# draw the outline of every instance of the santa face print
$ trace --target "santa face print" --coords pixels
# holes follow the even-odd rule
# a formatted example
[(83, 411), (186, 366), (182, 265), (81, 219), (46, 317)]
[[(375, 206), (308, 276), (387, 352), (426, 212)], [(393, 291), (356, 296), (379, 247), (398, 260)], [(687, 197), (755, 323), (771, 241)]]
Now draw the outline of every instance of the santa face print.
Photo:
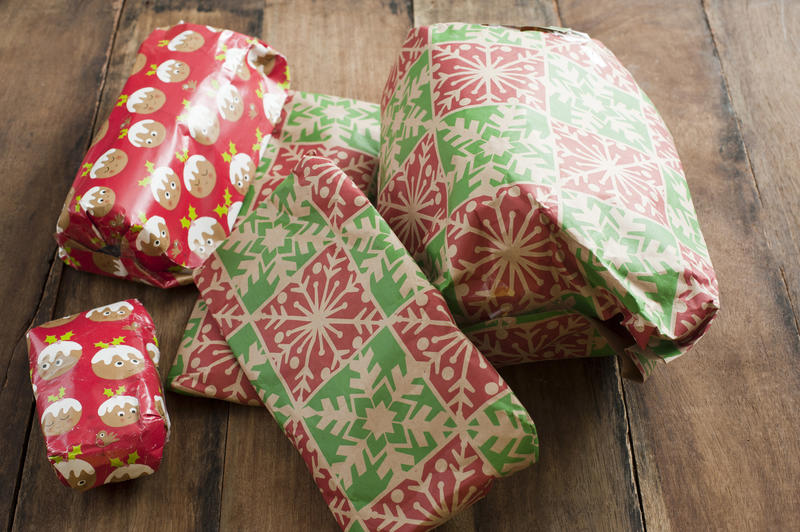
[(78, 459), (66, 460), (53, 464), (54, 467), (68, 483), (71, 488), (81, 491), (85, 491), (93, 487), (96, 481), (96, 473), (94, 467), (86, 461)]
[(123, 301), (123, 302), (116, 303), (101, 307), (98, 307), (87, 312), (86, 316), (89, 320), (97, 322), (103, 322), (123, 320), (129, 317), (133, 310), (133, 306), (129, 303)]
[(147, 62), (147, 59), (145, 55), (141, 53), (139, 53), (136, 58), (131, 72), (131, 76), (137, 73), (143, 69)]
[(267, 76), (271, 73), (274, 68), (276, 61), (276, 54), (261, 44), (255, 43), (253, 47), (248, 51), (247, 60), (251, 67)]
[(149, 218), (137, 237), (136, 243), (137, 249), (149, 256), (157, 256), (163, 254), (169, 249), (170, 241), (170, 236), (164, 218), (157, 216)]
[(94, 252), (92, 256), (93, 263), (102, 271), (113, 275), (117, 277), (126, 277), (128, 274), (127, 270), (120, 259), (108, 254), (99, 252)]
[(232, 158), (230, 168), (230, 180), (233, 185), (240, 194), (245, 194), (252, 183), (255, 176), (255, 166), (252, 160), (247, 154), (239, 153)]
[(108, 347), (101, 349), (94, 355), (91, 362), (93, 372), (99, 377), (104, 379), (117, 380), (125, 379), (141, 372), (145, 369), (145, 358), (139, 350), (131, 346), (119, 345), (113, 345)]
[(108, 214), (114, 206), (115, 200), (115, 194), (113, 190), (107, 187), (95, 186), (85, 192), (80, 201), (80, 206), (90, 215), (94, 217), (102, 217)]
[(160, 357), (160, 351), (158, 347), (153, 343), (147, 343), (145, 348), (149, 356), (155, 365), (157, 365), (159, 361)]
[(150, 119), (146, 119), (133, 124), (128, 131), (128, 139), (134, 146), (142, 148), (154, 148), (160, 145), (166, 137), (166, 128), (160, 123)]
[(190, 68), (186, 63), (178, 60), (170, 59), (160, 64), (157, 68), (156, 75), (162, 82), (169, 83), (175, 83), (184, 81), (190, 75)]
[(105, 424), (111, 427), (121, 427), (133, 424), (139, 422), (139, 404), (138, 399), (132, 396), (115, 396), (101, 404), (98, 410), (98, 415)]
[(167, 46), (168, 50), (180, 52), (192, 52), (197, 50), (203, 46), (204, 40), (202, 36), (198, 33), (190, 30), (186, 30), (172, 39)]
[(37, 374), (40, 379), (49, 380), (56, 378), (68, 372), (76, 365), (82, 354), (82, 346), (76, 342), (70, 341), (58, 341), (49, 345), (40, 352), (37, 359)]
[(251, 75), (246, 63), (246, 59), (245, 54), (248, 52), (244, 49), (238, 48), (228, 49), (225, 55), (225, 60), (223, 64), (223, 69), (236, 74), (241, 80), (249, 80)]
[(163, 207), (168, 210), (174, 210), (179, 201), (181, 193), (180, 177), (169, 167), (159, 167), (152, 174), (150, 183), (151, 191), (156, 201)]
[(227, 84), (218, 91), (216, 99), (218, 111), (222, 118), (229, 121), (238, 121), (243, 114), (244, 106), (241, 96), (237, 88), (231, 84)]
[(111, 177), (117, 175), (124, 169), (128, 161), (127, 153), (119, 149), (113, 148), (102, 154), (92, 166), (89, 176), (93, 179), (102, 179)]
[(68, 432), (77, 424), (81, 417), (82, 413), (82, 406), (77, 400), (70, 398), (65, 398), (57, 401), (49, 405), (45, 410), (41, 419), (41, 424), (44, 435), (48, 437), (60, 435)]
[(193, 221), (189, 229), (188, 242), (190, 250), (205, 260), (226, 236), (226, 234), (221, 224), (211, 217), (201, 217)]
[(130, 464), (116, 469), (105, 479), (104, 484), (127, 481), (144, 476), (153, 474), (154, 470), (150, 467), (144, 464)]
[(188, 114), (187, 124), (189, 128), (190, 134), (198, 143), (205, 145), (211, 145), (218, 139), (220, 131), (219, 122), (215, 113), (212, 113), (209, 109), (202, 105), (198, 105), (191, 108)]
[(165, 93), (158, 89), (151, 87), (146, 87), (138, 90), (131, 94), (126, 103), (126, 107), (130, 113), (149, 114), (161, 109), (166, 101), (166, 97)]
[(72, 186), (69, 191), (66, 199), (59, 216), (56, 227), (56, 233), (62, 233), (68, 228), (70, 219), (70, 211), (72, 207), (72, 201), (75, 194), (75, 190)]
[(108, 131), (109, 125), (107, 118), (101, 125), (93, 138), (90, 147), (95, 145), (98, 141), (105, 137), (105, 136)]
[(214, 167), (206, 158), (201, 155), (192, 155), (187, 161), (183, 171), (184, 184), (188, 192), (193, 196), (200, 198), (208, 196), (212, 191), (216, 183), (216, 172)]

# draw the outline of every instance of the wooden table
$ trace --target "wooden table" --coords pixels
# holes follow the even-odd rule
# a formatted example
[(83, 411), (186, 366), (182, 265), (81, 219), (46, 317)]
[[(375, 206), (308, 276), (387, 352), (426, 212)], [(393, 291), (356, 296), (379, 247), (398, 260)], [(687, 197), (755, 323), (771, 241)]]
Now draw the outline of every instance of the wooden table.
[(171, 530), (333, 530), (337, 528), (299, 456), (264, 409), (167, 394), (174, 430), (160, 471), (153, 477), (78, 494), (60, 486), (47, 463), (41, 430), (34, 422), (24, 332), (33, 324), (116, 300), (138, 296), (154, 315), (162, 345), (161, 374), (169, 367), (196, 294), (192, 287), (166, 291), (73, 271), (55, 258), (52, 233), (62, 203), (95, 128), (114, 105), (140, 42), (154, 28), (184, 19), (262, 36), (290, 59), (295, 88), (377, 101), (397, 49), (410, 26), (448, 20), (573, 27), (601, 40), (616, 53), (655, 102), (675, 137), (720, 283), (723, 310), (708, 334), (689, 355), (662, 369), (644, 385), (621, 380), (616, 360), (577, 360), (509, 368), (502, 371), (538, 424), (542, 454), (537, 466), (496, 483), (489, 496), (445, 525), (448, 530), (600, 529), (797, 529), (800, 522), (799, 366), (800, 244), (800, 65), (798, 61), (800, 2), (729, 0), (588, 0), (468, 1), (458, 6), (438, 0), (288, 2), (158, 1), (137, 2), (8, 0), (0, 5), (2, 185), (0, 239), (2, 371), (0, 406), (4, 435), (0, 443), (0, 513), (12, 529)]

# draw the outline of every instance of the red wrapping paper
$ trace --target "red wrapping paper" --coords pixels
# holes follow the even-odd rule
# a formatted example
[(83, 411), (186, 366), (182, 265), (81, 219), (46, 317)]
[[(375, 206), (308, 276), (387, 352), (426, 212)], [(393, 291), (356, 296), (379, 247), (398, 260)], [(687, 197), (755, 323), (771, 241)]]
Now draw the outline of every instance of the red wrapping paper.
[(288, 68), (283, 57), (261, 41), (231, 31), (190, 24), (180, 24), (169, 28), (156, 30), (142, 43), (132, 72), (112, 112), (89, 148), (58, 220), (56, 235), (62, 260), (77, 269), (169, 287), (191, 282), (191, 270), (200, 265), (232, 228), (242, 200), (254, 178), (261, 150), (280, 114), (288, 86)]
[(159, 355), (153, 320), (138, 300), (133, 299), (103, 306), (81, 313), (59, 319), (31, 329), (27, 334), (32, 387), (36, 398), (37, 419), (44, 435), (48, 457), (63, 484), (82, 491), (107, 483), (127, 480), (154, 473), (158, 469), (169, 430), (169, 419), (156, 365)]

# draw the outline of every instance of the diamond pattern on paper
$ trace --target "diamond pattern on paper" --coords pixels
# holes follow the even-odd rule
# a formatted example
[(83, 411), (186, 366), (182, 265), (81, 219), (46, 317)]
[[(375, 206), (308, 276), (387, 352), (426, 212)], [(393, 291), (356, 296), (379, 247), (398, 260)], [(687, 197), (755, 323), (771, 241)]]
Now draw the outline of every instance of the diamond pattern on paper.
[[(544, 344), (529, 346), (548, 356), (587, 356), (608, 351), (599, 341), (592, 319), (611, 320), (625, 328), (621, 345), (636, 342), (626, 353), (646, 377), (657, 360), (668, 360), (688, 350), (708, 325), (719, 306), (714, 274), (672, 138), (652, 103), (610, 51), (584, 34), (561, 28), (526, 31), (497, 26), (451, 23), (414, 30), (430, 39), (416, 43), (413, 66), (402, 56), (382, 97), (382, 144), (377, 206), (443, 295), (458, 322), (469, 327), (500, 318), (520, 318), (526, 324), (524, 334), (545, 324), (532, 325), (542, 313), (560, 309), (586, 318), (563, 318), (556, 330), (542, 330)], [(540, 357), (516, 348), (525, 338), (509, 343), (496, 336), (510, 331), (486, 324), (481, 340), (503, 364)], [(435, 161), (414, 165), (420, 153), (427, 153), (427, 133), (436, 131)], [(448, 211), (431, 207), (443, 188)], [(527, 191), (512, 198), (510, 191)]]
[[(220, 311), (219, 327), (258, 395), (298, 448), (340, 525), (347, 530), (365, 530), (382, 521), (394, 528), (421, 530), (436, 526), (486, 493), (493, 478), (511, 473), (535, 461), (539, 444), (531, 418), (496, 371), (457, 328), (440, 293), (431, 286), (401, 243), (355, 185), (327, 159), (306, 156), (268, 201), (245, 218), (196, 276), (196, 282), (214, 318)], [(263, 265), (278, 258), (293, 266), (284, 269), (277, 285)], [(273, 238), (277, 227), (284, 227), (283, 240)], [(322, 190), (336, 190), (341, 204)], [(239, 315), (239, 320), (225, 319), (228, 313)], [(264, 301), (256, 309), (249, 302)]]

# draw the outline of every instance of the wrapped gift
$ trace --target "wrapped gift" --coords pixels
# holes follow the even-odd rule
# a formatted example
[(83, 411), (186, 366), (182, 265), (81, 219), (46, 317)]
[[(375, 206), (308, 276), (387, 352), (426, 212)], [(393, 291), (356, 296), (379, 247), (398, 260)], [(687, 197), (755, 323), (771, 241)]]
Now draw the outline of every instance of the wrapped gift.
[(493, 479), (524, 468), (537, 459), (538, 443), (532, 420), (502, 378), (456, 326), (440, 293), (431, 285), (363, 193), (328, 159), (307, 156), (266, 202), (245, 218), (195, 275), (196, 284), (244, 372), (260, 398), (300, 452), (338, 523), (344, 530), (425, 530), (436, 526), (486, 494)]
[(56, 234), (61, 259), (77, 269), (169, 287), (191, 282), (191, 271), (205, 260), (220, 240), (229, 233), (238, 208), (254, 178), (261, 150), (279, 117), (288, 85), (288, 68), (283, 57), (261, 41), (234, 32), (190, 24), (181, 24), (165, 29), (157, 29), (142, 43), (132, 72), (107, 121), (103, 123), (85, 157), (58, 219)]
[(153, 321), (138, 300), (127, 300), (103, 306), (53, 321), (31, 329), (27, 334), (32, 385), (36, 402), (37, 419), (44, 435), (49, 460), (63, 483), (81, 491), (106, 483), (123, 481), (154, 473), (159, 467), (170, 424), (156, 366), (159, 354)]
[[(375, 104), (337, 97), (290, 90), (279, 122), (273, 131), (273, 139), (266, 144), (253, 188), (257, 191), (255, 204), (259, 204), (271, 195), (274, 189), (291, 171), (304, 155), (314, 152), (335, 161), (348, 177), (368, 196), (373, 190), (373, 178), (377, 170), (377, 163), (379, 128), (379, 106)], [(195, 305), (169, 375), (170, 388), (179, 392), (222, 399), (243, 404), (260, 405), (258, 398), (240, 368), (213, 318), (200, 297)], [(249, 214), (248, 197), (239, 217)]]
[[(705, 331), (719, 307), (717, 282), (673, 141), (657, 110), (628, 72), (608, 49), (584, 34), (562, 28), (513, 28), (453, 23), (412, 29), (393, 67), (382, 98), (380, 167), (376, 207), (444, 296), (458, 323), (474, 331), (481, 345), (495, 352), (506, 363), (553, 357), (594, 354), (605, 349), (602, 338), (607, 336), (628, 369), (647, 377), (657, 360), (669, 361), (687, 351)], [(508, 332), (521, 339), (548, 326), (559, 328), (553, 338), (565, 337), (584, 348), (552, 344), (541, 354), (513, 348)], [(576, 339), (577, 314), (584, 316), (584, 338)], [(551, 312), (561, 312), (560, 324), (549, 317)]]

